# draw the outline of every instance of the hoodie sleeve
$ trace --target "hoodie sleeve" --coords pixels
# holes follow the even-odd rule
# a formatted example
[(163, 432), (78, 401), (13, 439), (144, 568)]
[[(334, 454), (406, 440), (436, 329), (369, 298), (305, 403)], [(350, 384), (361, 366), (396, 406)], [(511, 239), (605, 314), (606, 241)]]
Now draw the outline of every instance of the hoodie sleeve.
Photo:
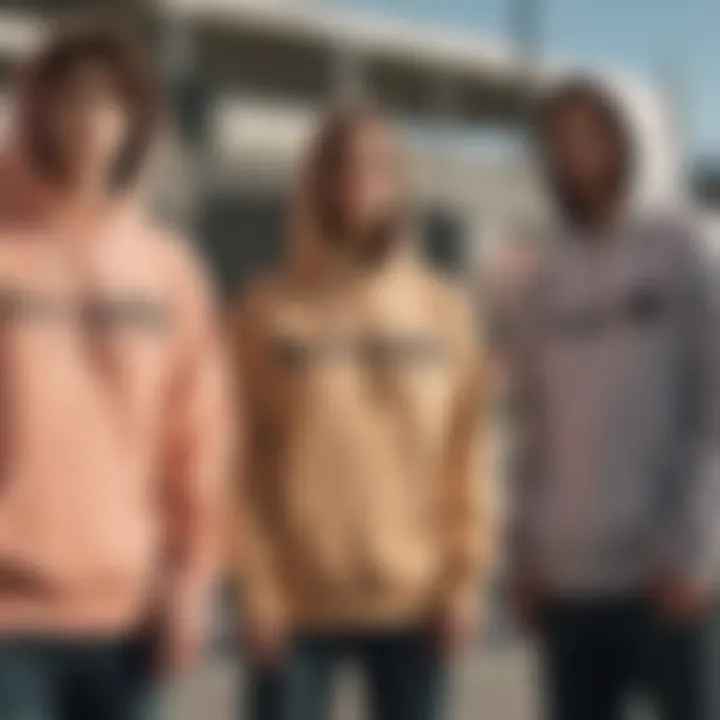
[(492, 533), (486, 467), (490, 434), (490, 408), (486, 368), (471, 307), (459, 301), (455, 311), (456, 349), (459, 369), (450, 423), (448, 450), (445, 478), (447, 516), (445, 524), (447, 535), (446, 573), (448, 580), (444, 602), (451, 605), (464, 604), (475, 604), (491, 560)]
[(241, 598), (241, 610), (248, 618), (269, 617), (274, 621), (283, 621), (285, 613), (284, 603), (276, 566), (270, 509), (267, 467), (273, 456), (272, 434), (263, 420), (261, 397), (266, 374), (266, 363), (262, 355), (265, 333), (264, 320), (268, 307), (266, 293), (260, 288), (255, 288), (237, 301), (231, 317), (231, 334), (233, 345), (233, 365), (238, 389), (244, 409), (245, 427), (243, 449), (237, 458), (233, 498), (232, 538), (235, 574)]
[(720, 312), (716, 262), (707, 255), (700, 237), (690, 236), (684, 246), (684, 255), (677, 264), (679, 275), (679, 346), (682, 359), (680, 366), (682, 392), (680, 406), (683, 439), (677, 446), (668, 491), (665, 496), (665, 519), (660, 528), (661, 568), (689, 577), (704, 586), (717, 580), (719, 544), (717, 514), (720, 504)]
[(174, 323), (176, 328), (177, 348), (170, 380), (165, 416), (164, 501), (167, 514), (167, 557), (171, 602), (177, 602), (187, 612), (205, 612), (219, 570), (223, 532), (223, 512), (230, 446), (230, 412), (226, 369), (221, 334), (209, 282), (200, 271), (200, 262), (189, 256), (182, 258), (177, 279)]

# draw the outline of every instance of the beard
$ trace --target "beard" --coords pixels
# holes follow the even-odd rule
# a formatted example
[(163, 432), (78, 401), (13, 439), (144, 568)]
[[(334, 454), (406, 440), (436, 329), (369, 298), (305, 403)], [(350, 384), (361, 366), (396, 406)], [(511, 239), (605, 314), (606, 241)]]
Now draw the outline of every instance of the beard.
[(560, 184), (556, 186), (556, 195), (563, 213), (568, 220), (581, 226), (590, 224), (591, 226), (598, 218), (598, 214), (609, 208), (613, 210), (618, 208), (627, 193), (626, 177), (611, 177), (594, 188), (583, 189), (576, 187), (571, 183)]
[(391, 253), (401, 232), (405, 222), (405, 214), (400, 208), (382, 213), (367, 223), (357, 224), (351, 221), (346, 215), (327, 207), (324, 212), (320, 213), (322, 233), (327, 242), (343, 249), (354, 257), (360, 264), (370, 266), (383, 262)]

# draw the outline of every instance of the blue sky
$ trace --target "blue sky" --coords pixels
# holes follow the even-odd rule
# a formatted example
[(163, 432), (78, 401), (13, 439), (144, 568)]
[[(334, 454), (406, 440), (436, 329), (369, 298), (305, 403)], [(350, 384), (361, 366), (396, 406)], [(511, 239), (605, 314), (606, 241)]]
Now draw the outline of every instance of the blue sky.
[[(674, 96), (682, 100), (681, 115), (688, 145), (695, 155), (720, 157), (720, 2), (716, 0), (537, 0), (543, 7), (543, 45), (547, 52), (559, 57), (589, 62), (598, 61), (618, 67), (627, 67), (661, 81), (672, 87)], [(367, 13), (381, 14), (493, 36), (509, 36), (512, 0), (336, 0), (337, 4), (345, 4)]]

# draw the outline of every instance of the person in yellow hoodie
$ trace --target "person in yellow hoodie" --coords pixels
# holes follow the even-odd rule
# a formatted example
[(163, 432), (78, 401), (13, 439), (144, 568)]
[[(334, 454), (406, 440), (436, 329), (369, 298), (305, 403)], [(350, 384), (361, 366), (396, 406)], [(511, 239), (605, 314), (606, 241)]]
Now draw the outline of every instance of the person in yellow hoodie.
[(219, 525), (227, 452), (224, 365), (208, 286), (190, 250), (144, 217), (136, 190), (157, 126), (159, 93), (149, 64), (123, 31), (85, 24), (63, 29), (43, 46), (24, 72), (16, 94), (15, 117), (0, 160), (0, 656), (0, 719), (5, 720), (139, 720), (149, 713), (157, 674), (181, 667), (196, 659), (205, 635), (208, 601), (219, 556)]
[(311, 147), (294, 210), (285, 261), (238, 299), (232, 322), (247, 432), (238, 492), (237, 542), (242, 616), (250, 662), (249, 717), (259, 720), (316, 720), (327, 715), (330, 684), (339, 664), (357, 662), (366, 677), (374, 717), (390, 720), (428, 720), (442, 716), (444, 673), (450, 654), (469, 638), (479, 605), (481, 584), (487, 564), (489, 531), (482, 490), (483, 370), (470, 307), (460, 290), (425, 267), (413, 242), (407, 167), (390, 124), (370, 108), (345, 107), (328, 115)]

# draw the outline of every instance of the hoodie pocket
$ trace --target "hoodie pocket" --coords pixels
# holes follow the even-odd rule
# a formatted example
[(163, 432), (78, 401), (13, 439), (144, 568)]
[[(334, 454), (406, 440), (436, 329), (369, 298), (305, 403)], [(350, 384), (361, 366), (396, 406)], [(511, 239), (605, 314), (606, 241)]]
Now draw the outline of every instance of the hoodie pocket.
[(323, 586), (339, 588), (404, 583), (426, 572), (428, 549), (431, 543), (425, 498), (421, 490), (420, 470), (405, 452), (402, 438), (393, 415), (368, 403), (366, 391), (360, 383), (355, 391), (343, 390), (349, 395), (343, 398), (333, 393), (314, 398), (297, 427), (287, 459), (286, 486), (283, 499), (284, 519), (290, 542), (290, 553), (311, 582)]

